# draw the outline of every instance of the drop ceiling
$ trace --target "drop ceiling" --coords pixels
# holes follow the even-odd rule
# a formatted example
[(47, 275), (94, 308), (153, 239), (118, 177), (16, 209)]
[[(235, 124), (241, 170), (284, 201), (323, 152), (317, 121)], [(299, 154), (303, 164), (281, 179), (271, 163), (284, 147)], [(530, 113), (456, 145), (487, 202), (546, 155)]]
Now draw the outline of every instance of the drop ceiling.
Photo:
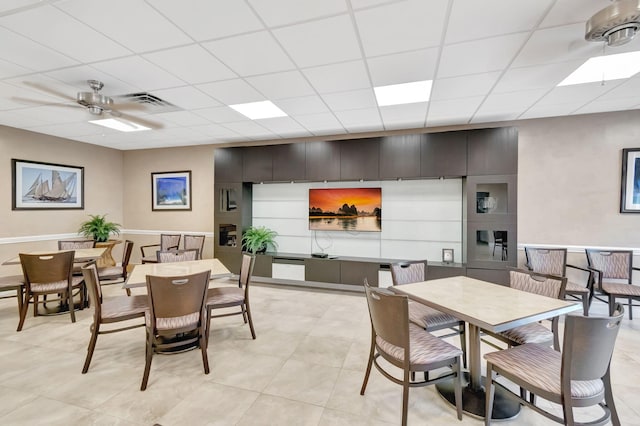
[[(585, 21), (611, 2), (603, 0), (187, 0), (5, 0), (0, 3), (0, 124), (121, 150), (204, 144), (251, 143), (258, 141), (309, 138), (403, 129), (430, 128), (634, 109), (640, 108), (640, 74), (626, 80), (561, 87), (555, 86), (591, 56), (640, 50), (640, 38), (616, 49), (584, 40)], [(74, 98), (78, 91), (87, 91), (89, 78), (104, 82), (103, 94), (116, 98), (122, 95), (145, 92), (175, 105), (167, 110), (148, 106), (127, 112), (132, 116), (159, 123), (161, 128), (144, 132), (124, 133), (89, 124), (95, 117), (72, 101), (53, 96), (54, 91)], [(420, 80), (434, 80), (430, 102), (377, 107), (373, 87)], [(270, 100), (289, 116), (253, 121), (234, 111), (227, 105)], [(39, 106), (23, 99), (42, 102)]]

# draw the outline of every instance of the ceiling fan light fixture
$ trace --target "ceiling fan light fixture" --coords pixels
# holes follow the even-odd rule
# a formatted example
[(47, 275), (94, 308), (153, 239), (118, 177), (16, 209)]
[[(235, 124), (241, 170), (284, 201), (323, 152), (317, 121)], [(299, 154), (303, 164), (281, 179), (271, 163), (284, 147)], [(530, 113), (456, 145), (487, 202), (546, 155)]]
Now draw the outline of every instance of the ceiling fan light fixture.
[(640, 30), (640, 0), (617, 0), (591, 17), (586, 24), (585, 40), (598, 42), (602, 41), (606, 42), (608, 46), (614, 47), (623, 45), (631, 41)]

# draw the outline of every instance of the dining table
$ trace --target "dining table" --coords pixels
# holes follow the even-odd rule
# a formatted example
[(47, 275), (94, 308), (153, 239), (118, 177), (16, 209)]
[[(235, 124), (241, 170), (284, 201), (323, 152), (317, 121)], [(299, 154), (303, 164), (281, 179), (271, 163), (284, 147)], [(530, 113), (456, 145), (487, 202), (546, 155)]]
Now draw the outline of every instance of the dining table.
[[(497, 333), (519, 326), (558, 316), (581, 309), (581, 304), (574, 302), (551, 298), (464, 276), (456, 276), (445, 278), (395, 286), (389, 289), (395, 293), (407, 296), (413, 300), (463, 320), (468, 324), (468, 370), (465, 374), (462, 401), (463, 411), (473, 417), (485, 418), (485, 393), (481, 371), (481, 331), (485, 330)], [(492, 419), (505, 420), (517, 416), (520, 410), (520, 404), (507, 396), (507, 392), (496, 387)], [(455, 405), (454, 383), (450, 381), (436, 385), (437, 390), (446, 400)]]
[(0, 292), (16, 291), (16, 294), (18, 306), (18, 314), (22, 308), (24, 297), (24, 280), (22, 268), (20, 264), (12, 264), (10, 265), (0, 265)]
[(211, 272), (210, 280), (231, 277), (231, 272), (217, 259), (213, 258), (211, 259), (204, 259), (188, 261), (161, 263), (147, 263), (135, 265), (132, 271), (128, 276), (123, 288), (128, 289), (146, 287), (146, 275), (161, 276), (180, 276), (194, 274), (210, 270)]
[[(103, 255), (106, 249), (105, 247), (98, 247), (96, 248), (88, 248), (74, 249), (74, 263), (84, 263), (97, 260)], [(55, 250), (41, 251), (34, 251), (24, 252), (27, 254), (46, 254), (57, 253), (71, 250), (59, 250)], [(20, 257), (16, 256), (7, 260), (3, 262), (3, 265), (20, 265)]]

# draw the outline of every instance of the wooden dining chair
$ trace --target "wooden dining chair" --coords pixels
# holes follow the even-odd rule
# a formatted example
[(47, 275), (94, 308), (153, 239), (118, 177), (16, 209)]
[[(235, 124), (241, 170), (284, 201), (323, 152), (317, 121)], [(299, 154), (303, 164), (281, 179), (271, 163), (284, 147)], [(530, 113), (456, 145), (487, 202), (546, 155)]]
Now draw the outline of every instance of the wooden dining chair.
[[(522, 404), (556, 422), (567, 425), (605, 425), (610, 421), (614, 426), (621, 426), (613, 398), (610, 374), (610, 364), (616, 340), (624, 312), (622, 305), (618, 303), (614, 307), (613, 315), (609, 317), (567, 315), (565, 319), (562, 353), (543, 345), (535, 344), (526, 344), (510, 349), (488, 353), (483, 357), (487, 360), (486, 387), (486, 408), (485, 425), (491, 424), (495, 386), (499, 386)], [(534, 398), (528, 400), (510, 391), (504, 386), (496, 381), (496, 374), (530, 393), (562, 406), (563, 416), (558, 416), (535, 404)], [(585, 423), (574, 422), (573, 408), (598, 405), (603, 411), (603, 415), (598, 419)]]
[(74, 251), (65, 251), (45, 254), (31, 254), (19, 253), (23, 271), (25, 287), (25, 295), (17, 331), (22, 331), (30, 301), (33, 299), (34, 311), (34, 316), (37, 316), (38, 297), (53, 294), (60, 294), (60, 301), (65, 300), (73, 323), (76, 321), (73, 297), (75, 289), (80, 293), (82, 306), (86, 305), (83, 276), (73, 276), (72, 272), (74, 255)]
[(168, 263), (173, 262), (192, 261), (198, 259), (198, 249), (189, 249), (187, 250), (177, 250), (157, 251), (157, 263)]
[(101, 330), (102, 324), (112, 324), (131, 320), (137, 318), (144, 318), (145, 313), (148, 309), (148, 299), (146, 295), (122, 296), (103, 298), (102, 291), (99, 281), (98, 271), (95, 264), (91, 264), (82, 268), (83, 272), (83, 276), (93, 302), (94, 311), (93, 322), (90, 328), (91, 334), (84, 365), (82, 370), (82, 374), (86, 374), (89, 368), (99, 335), (129, 330), (134, 328), (141, 327), (145, 325), (143, 321), (137, 324), (129, 325), (118, 328), (110, 328), (107, 330)]
[[(403, 387), (402, 410), (402, 425), (407, 425), (409, 388), (425, 386), (440, 382), (453, 380), (455, 385), (455, 402), (458, 420), (462, 420), (461, 350), (426, 331), (421, 327), (409, 321), (408, 297), (374, 289), (365, 283), (366, 298), (371, 322), (371, 340), (369, 358), (360, 394), (364, 395), (373, 364), (386, 378)], [(429, 380), (425, 373), (425, 380), (415, 381), (411, 380), (412, 373), (428, 371), (445, 368), (449, 371)], [(393, 367), (401, 369), (402, 379), (396, 378), (397, 374)], [(379, 358), (383, 359), (386, 363), (379, 363)]]
[[(100, 284), (107, 283), (111, 284), (116, 283), (125, 282), (128, 275), (128, 267), (134, 244), (132, 240), (126, 240), (124, 244), (122, 261), (113, 266), (100, 267), (97, 270), (99, 278)], [(126, 291), (129, 296), (131, 295), (131, 291), (127, 287)]]
[(198, 259), (202, 259), (202, 254), (204, 247), (205, 235), (189, 235), (185, 234), (183, 237), (183, 241), (184, 249), (198, 249)]
[(201, 351), (205, 374), (209, 374), (209, 366), (207, 352), (205, 298), (211, 271), (205, 271), (197, 274), (182, 276), (165, 277), (146, 275), (149, 308), (145, 314), (146, 334), (145, 368), (141, 386), (141, 390), (145, 390), (148, 382), (153, 355), (157, 351), (180, 350), (193, 345), (199, 347)]
[(597, 284), (595, 287), (597, 291), (605, 295), (607, 299), (605, 299), (609, 306), (610, 315), (612, 313), (617, 299), (622, 298), (627, 299), (628, 305), (629, 319), (633, 320), (633, 307), (638, 305), (632, 302), (640, 300), (640, 286), (633, 284), (633, 271), (640, 271), (640, 268), (633, 267), (633, 250), (610, 250), (586, 249), (586, 254), (589, 268), (593, 270), (596, 276)]
[(141, 254), (141, 263), (157, 263), (157, 256), (156, 252), (159, 250), (163, 251), (170, 250), (177, 250), (179, 247), (181, 236), (181, 234), (160, 234), (160, 243), (156, 244), (144, 245), (140, 246)]

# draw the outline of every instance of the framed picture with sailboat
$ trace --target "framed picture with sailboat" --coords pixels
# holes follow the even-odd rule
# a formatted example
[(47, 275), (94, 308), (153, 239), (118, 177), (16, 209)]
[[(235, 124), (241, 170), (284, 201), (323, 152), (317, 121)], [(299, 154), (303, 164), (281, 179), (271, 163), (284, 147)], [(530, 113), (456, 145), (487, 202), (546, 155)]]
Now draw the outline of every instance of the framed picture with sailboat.
[(84, 209), (84, 167), (39, 162), (16, 159), (12, 159), (12, 210), (70, 209)]

